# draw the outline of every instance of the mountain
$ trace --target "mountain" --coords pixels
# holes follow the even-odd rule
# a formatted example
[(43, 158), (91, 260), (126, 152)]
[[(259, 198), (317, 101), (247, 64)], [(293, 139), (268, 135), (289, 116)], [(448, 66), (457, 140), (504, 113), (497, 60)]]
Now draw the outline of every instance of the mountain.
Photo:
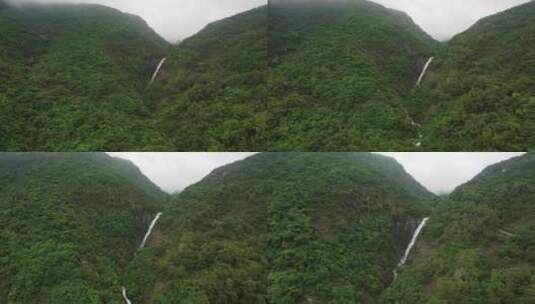
[(535, 239), (535, 154), (529, 153), (520, 157), (490, 166), (472, 180), (454, 191), (449, 199), (436, 207), (416, 246), (411, 263), (402, 271), (398, 279), (383, 295), (384, 303), (532, 303), (535, 296), (535, 256), (533, 250)]
[(129, 267), (124, 279), (130, 299), (137, 303), (372, 303), (392, 279), (392, 272), (420, 219), (430, 212), (435, 197), (408, 175), (392, 158), (366, 153), (262, 153), (217, 169), (200, 182), (175, 195), (166, 206), (151, 241), (151, 246), (138, 255)]
[(75, 150), (92, 151), (105, 149), (122, 150), (134, 147), (154, 148), (162, 143), (160, 135), (153, 129), (150, 117), (151, 109), (144, 97), (144, 91), (158, 62), (166, 53), (168, 44), (161, 38), (139, 17), (125, 14), (113, 9), (96, 5), (46, 5), (30, 4), (11, 7), (0, 0), (0, 112), (0, 149), (5, 150), (38, 150), (55, 151)]
[[(535, 145), (533, 70), (535, 59), (535, 5), (533, 1), (481, 20), (471, 28), (446, 43), (438, 43), (417, 26), (407, 14), (364, 0), (271, 0), (268, 4), (210, 24), (198, 33), (172, 46), (164, 41), (138, 17), (97, 5), (37, 5), (9, 6), (0, 0), (0, 150), (21, 151), (169, 150), (178, 151), (340, 151), (475, 150), (526, 151)], [(148, 85), (160, 62), (162, 67), (153, 84)]]
[(105, 154), (93, 153), (74, 154), (52, 153), (2, 153), (0, 159), (0, 244), (0, 303), (122, 303), (120, 292), (121, 270), (126, 267), (142, 238), (150, 222), (166, 198), (166, 194), (153, 184), (130, 162), (113, 158)]
[(535, 74), (535, 2), (531, 1), (525, 4), (481, 20), (468, 30), (449, 41), (446, 50), (435, 59), (421, 91), (416, 96), (413, 108), (418, 108), (425, 127), (424, 134), (423, 147), (435, 150), (465, 150), (478, 151), (482, 150), (521, 151), (530, 150), (535, 144), (535, 126), (533, 118), (535, 114), (535, 89), (533, 85)]
[(405, 14), (365, 1), (339, 1), (326, 3), (322, 1), (270, 1), (268, 6), (252, 10), (212, 24), (198, 34), (178, 45), (163, 70), (152, 99), (161, 100), (157, 119), (173, 147), (182, 150), (253, 150), (258, 151), (277, 150), (328, 150), (377, 149), (398, 150), (413, 149), (418, 140), (418, 131), (403, 107), (403, 97), (409, 94), (426, 60), (440, 45), (426, 34)]
[(266, 81), (267, 71), (267, 22), (268, 12), (267, 7), (263, 6), (210, 24), (197, 34), (183, 41), (172, 50), (158, 79), (151, 91), (151, 100), (158, 100), (156, 118), (159, 128), (169, 140), (170, 147), (175, 151), (239, 150), (244, 151), (254, 147), (263, 150), (267, 150), (263, 136), (270, 131), (265, 118), (268, 114)]
[(439, 44), (425, 33), (405, 14), (368, 1), (353, 0), (317, 1), (296, 1), (276, 0), (270, 2), (270, 91), (274, 93), (271, 108), (277, 123), (274, 127), (275, 139), (272, 144), (278, 149), (321, 150), (413, 150), (418, 140), (418, 130), (409, 117), (403, 105), (405, 96), (409, 95), (427, 59), (439, 49)]

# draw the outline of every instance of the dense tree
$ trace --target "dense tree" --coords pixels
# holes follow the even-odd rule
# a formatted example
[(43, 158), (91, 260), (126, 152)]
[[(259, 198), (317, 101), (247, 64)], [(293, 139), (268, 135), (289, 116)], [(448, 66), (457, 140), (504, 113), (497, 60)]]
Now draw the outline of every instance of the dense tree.
[(394, 160), (382, 156), (364, 153), (343, 154), (263, 153), (215, 170), (201, 182), (190, 187), (175, 197), (165, 210), (157, 231), (159, 242), (138, 256), (126, 275), (127, 286), (132, 299), (137, 303), (288, 303), (373, 303), (391, 278), (391, 272), (419, 219), (429, 212), (435, 197), (417, 183)]
[(121, 303), (120, 291), (121, 271), (127, 264), (153, 215), (160, 207), (165, 195), (154, 185), (131, 163), (101, 154), (15, 154), (5, 153), (0, 155), (0, 240), (0, 303)]
[(383, 302), (391, 303), (531, 303), (535, 297), (535, 257), (532, 250), (535, 237), (535, 215), (533, 201), (535, 197), (535, 156), (533, 153), (489, 167), (471, 181), (457, 189), (448, 200), (438, 205), (433, 212), (432, 216), (421, 237), (414, 253), (413, 262), (404, 269), (399, 278), (383, 295)]
[(29, 5), (21, 7), (0, 6), (0, 102), (1, 144), (8, 150), (34, 150), (61, 151), (72, 150), (93, 151), (98, 150), (157, 149), (162, 142), (158, 132), (153, 130), (149, 105), (144, 98), (144, 91), (158, 61), (166, 54), (167, 43), (148, 27), (146, 23), (138, 17), (124, 14), (112, 9), (94, 5)]
[[(7, 150), (203, 150), (247, 151), (454, 150), (529, 150), (535, 143), (533, 135), (535, 106), (533, 84), (535, 4), (531, 2), (485, 19), (447, 43), (437, 43), (422, 30), (405, 14), (365, 0), (305, 1), (275, 0), (266, 5), (210, 24), (198, 33), (174, 46), (169, 46), (139, 18), (99, 6), (41, 5), (27, 6), (22, 10), (0, 5), (0, 148)], [(421, 86), (415, 89), (414, 84), (430, 56), (436, 57)], [(162, 57), (168, 58), (156, 82), (146, 87), (152, 73)]]
[(420, 96), (420, 102), (414, 103), (420, 112), (424, 112), (425, 130), (424, 147), (435, 150), (449, 150), (453, 151), (466, 150), (494, 150), (522, 151), (531, 150), (535, 144), (533, 123), (534, 119), (535, 91), (532, 80), (535, 76), (535, 2), (530, 2), (501, 13), (483, 19), (465, 32), (455, 37), (447, 43), (447, 50), (434, 61), (428, 79)]

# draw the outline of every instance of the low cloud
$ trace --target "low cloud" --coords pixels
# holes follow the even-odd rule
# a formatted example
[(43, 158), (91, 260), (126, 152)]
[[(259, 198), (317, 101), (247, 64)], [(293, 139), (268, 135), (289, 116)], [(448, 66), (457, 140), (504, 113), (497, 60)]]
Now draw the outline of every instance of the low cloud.
[(216, 168), (245, 158), (255, 153), (107, 153), (112, 156), (130, 160), (136, 164), (145, 175), (166, 192), (170, 193), (174, 193), (182, 190), (188, 186), (199, 181)]
[(145, 0), (8, 0), (9, 4), (21, 5), (32, 3), (50, 4), (55, 3), (84, 3), (99, 4), (115, 8), (127, 13), (138, 15), (147, 21), (149, 25), (155, 29), (158, 33), (171, 42), (175, 42), (190, 36), (194, 34), (210, 23), (256, 7), (267, 4), (267, 0), (153, 0), (149, 1)]
[(436, 39), (443, 41), (449, 39), (456, 34), (464, 31), (480, 19), (504, 10), (531, 1), (529, 0), (429, 0), (370, 0), (388, 7), (403, 11), (410, 15), (416, 23)]
[[(471, 179), (489, 165), (523, 154), (524, 153), (379, 153), (393, 157), (404, 166), (408, 173), (431, 191), (438, 194), (449, 193), (455, 188)], [(156, 184), (169, 193), (173, 193), (181, 190), (190, 185), (199, 181), (214, 169), (229, 163), (243, 159), (255, 153), (109, 153), (110, 155), (131, 160), (140, 168), (142, 172)]]
[(435, 153), (380, 153), (393, 157), (404, 166), (405, 170), (423, 185), (436, 194), (450, 193), (458, 186), (470, 180), (488, 166), (510, 158), (522, 155), (524, 153)]

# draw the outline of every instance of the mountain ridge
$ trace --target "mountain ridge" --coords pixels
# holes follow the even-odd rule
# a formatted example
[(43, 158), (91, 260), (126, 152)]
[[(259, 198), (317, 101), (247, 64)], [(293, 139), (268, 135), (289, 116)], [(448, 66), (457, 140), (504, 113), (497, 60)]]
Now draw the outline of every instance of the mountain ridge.
[(530, 248), (535, 238), (533, 226), (534, 218), (533, 199), (535, 195), (535, 189), (532, 185), (535, 178), (535, 153), (527, 154), (489, 166), (470, 181), (460, 186), (443, 202), (437, 205), (417, 244), (410, 262), (402, 271), (399, 278), (382, 294), (382, 303), (428, 303), (432, 302), (461, 303), (469, 302), (480, 303), (530, 303), (535, 295), (533, 275), (535, 271), (533, 254)]
[[(140, 254), (132, 264), (126, 277), (129, 296), (134, 302), (151, 303), (183, 301), (195, 303), (216, 302), (223, 299), (237, 303), (262, 303), (266, 301), (281, 303), (305, 303), (307, 297), (318, 301), (339, 300), (345, 297), (370, 298), (388, 281), (392, 270), (421, 217), (429, 211), (435, 196), (429, 192), (419, 193), (420, 184), (399, 182), (400, 178), (389, 179), (386, 161), (392, 165), (391, 171), (403, 170), (389, 158), (362, 153), (262, 153), (214, 170), (211, 174), (174, 197), (165, 210), (155, 231), (152, 246)], [(349, 267), (359, 255), (359, 266), (354, 265), (355, 272), (347, 273), (334, 260), (333, 246), (339, 249), (338, 262)], [(386, 237), (384, 242), (378, 241), (379, 235)], [(293, 259), (295, 263), (285, 263), (284, 259)], [(377, 160), (386, 164), (370, 165)], [(361, 247), (357, 248), (357, 239), (362, 240)], [(367, 270), (370, 281), (363, 279)], [(179, 289), (174, 282), (181, 282)]]
[[(101, 7), (92, 15), (93, 6), (53, 6), (65, 11), (55, 13), (38, 5), (36, 18), (23, 18), (3, 5), (1, 17), (0, 45), (4, 46), (0, 52), (0, 148), (7, 150), (103, 150), (246, 151), (341, 151), (362, 150), (379, 151), (528, 150), (533, 140), (533, 91), (530, 80), (535, 73), (532, 68), (535, 59), (532, 22), (535, 5), (531, 2), (485, 18), (446, 43), (439, 43), (427, 34), (406, 14), (369, 1), (278, 1), (211, 23), (198, 33), (174, 46), (167, 43), (138, 18)], [(148, 87), (148, 80), (163, 57), (167, 59), (155, 82)], [(36, 29), (28, 25), (39, 21), (48, 30)], [(431, 58), (432, 62), (423, 76), (422, 69)], [(422, 73), (422, 83), (415, 82)], [(82, 23), (83, 29), (72, 25)], [(66, 12), (75, 12), (71, 17)]]
[(2, 153), (0, 157), (0, 185), (2, 189), (0, 196), (0, 288), (0, 301), (7, 303), (92, 303), (122, 303), (119, 291), (122, 272), (129, 262), (155, 213), (165, 204), (166, 195), (162, 192), (128, 162), (119, 161), (104, 154), (86, 153), (82, 154), (12, 153)]

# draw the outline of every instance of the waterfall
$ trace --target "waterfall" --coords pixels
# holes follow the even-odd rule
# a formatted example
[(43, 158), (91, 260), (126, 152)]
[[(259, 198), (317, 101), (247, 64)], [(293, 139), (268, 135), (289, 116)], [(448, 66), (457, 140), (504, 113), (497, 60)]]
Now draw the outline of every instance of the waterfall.
[(162, 214), (160, 211), (153, 220), (150, 225), (148, 230), (143, 239), (136, 253), (143, 249), (145, 246), (146, 242), (150, 236), (154, 227), (156, 224), (156, 223)]
[(416, 141), (415, 146), (419, 148), (420, 147), (422, 146), (423, 135), (420, 133), (419, 132), (417, 143)]
[(150, 81), (149, 85), (151, 85), (153, 83), (157, 76), (159, 72), (166, 60), (166, 58), (163, 58), (159, 63)]
[(415, 144), (416, 147), (421, 147), (423, 138), (423, 134), (421, 132), (422, 127), (421, 124), (415, 122), (406, 109), (404, 109), (406, 115), (411, 125), (419, 130), (418, 135), (418, 139)]
[(430, 57), (424, 67), (419, 77), (415, 86), (416, 87), (418, 87), (423, 79), (428, 69), (434, 58), (435, 57)]
[(122, 290), (122, 295), (124, 300), (126, 304), (132, 304), (132, 303), (127, 296), (126, 289), (123, 285)]
[[(147, 232), (146, 233), (142, 241), (142, 242), (136, 252), (136, 254), (145, 247), (145, 245), (153, 230), (157, 222), (162, 214), (162, 212), (159, 212), (152, 221)], [(127, 292), (125, 287), (123, 285), (122, 290), (122, 295), (124, 300), (126, 304), (132, 304), (132, 303), (127, 296)]]
[(396, 268), (393, 272), (394, 276), (394, 281), (397, 277), (397, 273), (400, 268), (401, 267), (405, 264), (412, 249), (415, 244), (418, 237), (421, 232), (421, 231), (426, 224), (430, 217), (426, 217), (421, 221), (419, 225), (415, 231), (409, 244), (402, 258), (399, 262)]

